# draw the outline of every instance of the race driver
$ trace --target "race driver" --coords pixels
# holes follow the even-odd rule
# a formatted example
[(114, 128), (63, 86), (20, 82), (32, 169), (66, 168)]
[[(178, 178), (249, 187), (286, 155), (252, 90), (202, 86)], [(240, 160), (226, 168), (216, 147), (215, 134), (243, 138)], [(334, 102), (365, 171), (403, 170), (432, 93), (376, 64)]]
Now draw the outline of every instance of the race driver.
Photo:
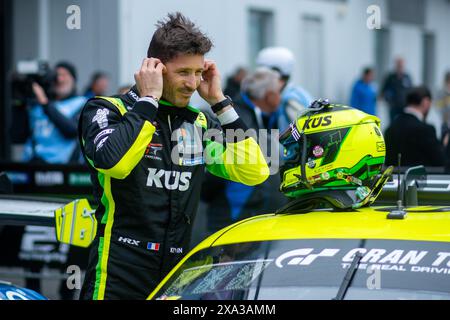
[[(220, 177), (249, 185), (256, 185), (265, 181), (270, 172), (260, 149), (254, 138), (247, 136), (222, 139), (224, 130), (248, 129), (233, 108), (231, 100), (223, 95), (219, 71), (213, 61), (205, 60), (204, 56), (213, 44), (191, 21), (178, 12), (160, 21), (150, 43), (147, 55), (135, 76), (136, 84), (127, 94), (115, 97), (97, 97), (88, 101), (81, 114), (79, 126), (80, 141), (84, 155), (90, 166), (91, 176), (99, 206), (96, 211), (98, 226), (96, 238), (92, 247), (80, 299), (145, 299), (162, 279), (187, 252), (192, 225), (199, 201), (201, 184), (205, 169)], [(196, 90), (217, 115), (220, 126), (189, 104), (191, 96)], [(212, 129), (220, 133), (220, 137), (208, 134)]]

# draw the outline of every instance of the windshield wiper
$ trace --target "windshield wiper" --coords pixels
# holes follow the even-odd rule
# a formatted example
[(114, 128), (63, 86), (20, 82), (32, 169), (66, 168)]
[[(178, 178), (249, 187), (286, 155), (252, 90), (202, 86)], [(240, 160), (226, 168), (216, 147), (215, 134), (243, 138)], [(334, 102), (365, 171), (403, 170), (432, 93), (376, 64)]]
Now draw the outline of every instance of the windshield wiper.
[(331, 299), (334, 300), (343, 300), (345, 296), (347, 291), (350, 286), (357, 269), (363, 256), (362, 252), (357, 251), (355, 255), (347, 272), (341, 284), (338, 292), (335, 298)]

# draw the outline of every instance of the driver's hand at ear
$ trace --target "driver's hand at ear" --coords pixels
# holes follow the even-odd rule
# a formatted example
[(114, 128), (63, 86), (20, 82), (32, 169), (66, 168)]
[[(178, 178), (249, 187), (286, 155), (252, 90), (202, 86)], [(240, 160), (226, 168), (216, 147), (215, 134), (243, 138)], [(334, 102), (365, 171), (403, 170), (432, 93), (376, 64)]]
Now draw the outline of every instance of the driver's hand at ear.
[(202, 98), (207, 101), (211, 106), (225, 99), (222, 89), (221, 84), (221, 78), (220, 73), (217, 67), (215, 62), (211, 60), (205, 60), (204, 69), (202, 76), (202, 80), (197, 90)]
[(134, 76), (139, 93), (141, 97), (150, 96), (160, 99), (162, 95), (163, 89), (163, 74), (166, 70), (165, 66), (160, 59), (154, 58), (145, 58), (139, 71), (134, 74)]

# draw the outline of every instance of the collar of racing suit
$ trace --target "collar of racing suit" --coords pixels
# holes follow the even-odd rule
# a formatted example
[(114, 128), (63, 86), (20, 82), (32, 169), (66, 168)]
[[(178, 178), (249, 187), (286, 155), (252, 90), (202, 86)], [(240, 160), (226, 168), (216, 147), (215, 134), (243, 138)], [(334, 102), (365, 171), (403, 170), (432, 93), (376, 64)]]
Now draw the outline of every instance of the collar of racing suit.
[[(158, 113), (165, 115), (167, 114), (180, 116), (189, 122), (194, 123), (198, 116), (199, 110), (189, 106), (183, 108), (177, 107), (167, 101), (160, 99), (159, 104)], [(121, 96), (121, 98), (132, 105), (138, 100), (139, 96), (139, 92), (135, 84), (127, 93)]]

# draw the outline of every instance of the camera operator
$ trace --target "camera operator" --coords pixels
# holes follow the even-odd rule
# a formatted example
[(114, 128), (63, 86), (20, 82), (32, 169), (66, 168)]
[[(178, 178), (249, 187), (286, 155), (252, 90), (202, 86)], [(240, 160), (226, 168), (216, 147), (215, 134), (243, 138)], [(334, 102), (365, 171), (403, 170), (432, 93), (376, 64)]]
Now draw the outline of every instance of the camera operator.
[(43, 87), (36, 82), (32, 82), (32, 90), (38, 104), (30, 105), (29, 112), (29, 116), (31, 131), (31, 136), (28, 140), (24, 148), (23, 161), (30, 162), (60, 164), (80, 162), (82, 160), (77, 140), (77, 124), (80, 111), (86, 101), (86, 97), (76, 96), (76, 84), (77, 76), (75, 67), (69, 63), (65, 62), (59, 62), (55, 68), (55, 79), (48, 93)]

